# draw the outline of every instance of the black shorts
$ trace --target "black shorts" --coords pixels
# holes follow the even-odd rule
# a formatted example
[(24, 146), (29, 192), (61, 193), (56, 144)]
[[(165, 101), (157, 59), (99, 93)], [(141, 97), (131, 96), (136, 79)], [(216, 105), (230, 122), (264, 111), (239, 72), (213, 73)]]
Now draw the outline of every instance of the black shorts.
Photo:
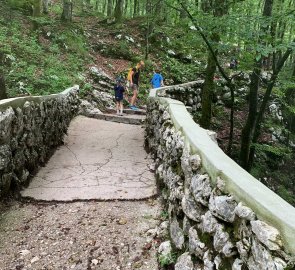
[(123, 96), (115, 96), (115, 100), (118, 101), (122, 101), (123, 100)]

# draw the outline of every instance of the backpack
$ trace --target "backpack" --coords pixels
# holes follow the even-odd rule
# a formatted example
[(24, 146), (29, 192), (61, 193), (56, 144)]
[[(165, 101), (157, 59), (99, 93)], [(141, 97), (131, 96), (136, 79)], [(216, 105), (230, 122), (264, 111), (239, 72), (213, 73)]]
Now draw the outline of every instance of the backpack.
[(128, 72), (127, 77), (127, 81), (131, 81), (132, 77), (132, 73), (133, 67), (129, 69)]

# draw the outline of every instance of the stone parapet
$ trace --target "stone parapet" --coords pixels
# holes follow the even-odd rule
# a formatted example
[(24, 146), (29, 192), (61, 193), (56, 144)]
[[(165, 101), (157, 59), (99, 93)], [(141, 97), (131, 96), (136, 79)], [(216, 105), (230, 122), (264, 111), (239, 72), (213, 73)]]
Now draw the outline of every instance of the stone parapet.
[[(170, 235), (172, 244), (179, 255), (176, 269), (248, 269), (252, 270), (281, 269), (293, 269), (295, 250), (295, 209), (285, 201), (244, 170), (226, 155), (210, 137), (208, 132), (195, 123), (182, 102), (164, 97), (157, 97), (157, 90), (152, 90), (148, 103), (145, 142), (156, 162), (156, 174), (164, 196), (167, 201), (170, 226)], [(160, 88), (160, 95), (165, 96)], [(190, 267), (194, 263), (194, 268)]]
[(78, 93), (79, 87), (75, 86), (60, 93), (46, 96), (35, 96), (23, 97), (0, 100), (0, 197), (5, 196), (12, 190), (17, 190), (28, 183), (30, 177), (42, 163), (43, 165), (55, 148), (62, 143), (64, 135), (70, 122), (77, 112), (79, 104)]

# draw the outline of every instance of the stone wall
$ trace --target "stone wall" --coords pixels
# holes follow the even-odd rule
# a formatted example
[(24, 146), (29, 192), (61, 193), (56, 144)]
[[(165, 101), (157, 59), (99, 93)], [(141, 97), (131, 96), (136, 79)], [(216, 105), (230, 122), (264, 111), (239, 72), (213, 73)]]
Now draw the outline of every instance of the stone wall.
[(65, 133), (69, 124), (73, 117), (78, 112), (79, 101), (77, 93), (80, 87), (76, 86), (66, 90), (60, 94), (38, 97), (24, 97), (1, 100), (0, 103), (0, 196), (6, 195), (11, 189), (15, 190), (26, 184), (39, 165), (43, 164), (50, 155), (55, 147), (61, 144)]
[(192, 82), (179, 85), (163, 87), (158, 89), (158, 96), (161, 96), (170, 98), (178, 100), (184, 103), (185, 106), (193, 113), (201, 109), (201, 90), (203, 86), (204, 81), (202, 80)]
[(148, 105), (145, 141), (156, 163), (156, 173), (164, 198), (166, 199), (170, 226), (170, 242), (164, 242), (159, 249), (166, 257), (167, 251), (163, 251), (171, 242), (177, 257), (175, 270), (212, 270), (216, 269), (239, 270), (247, 269), (252, 270), (265, 270), (294, 269), (294, 260), (291, 256), (295, 254), (295, 209), (241, 168), (221, 151), (217, 144), (211, 140), (206, 131), (201, 128), (194, 122), (181, 102), (170, 99), (156, 97), (156, 90), (152, 90)]

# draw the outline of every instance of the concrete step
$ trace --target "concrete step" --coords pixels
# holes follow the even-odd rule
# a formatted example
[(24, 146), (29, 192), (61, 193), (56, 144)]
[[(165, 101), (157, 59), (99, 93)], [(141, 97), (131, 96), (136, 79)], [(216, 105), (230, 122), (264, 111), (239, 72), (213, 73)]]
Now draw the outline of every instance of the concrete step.
[(122, 116), (121, 116), (114, 114), (89, 114), (88, 117), (89, 117), (102, 120), (114, 122), (128, 124), (137, 125), (141, 125), (143, 124), (145, 120), (145, 116), (143, 115), (135, 115), (125, 114)]
[[(136, 110), (137, 111), (127, 108), (123, 110), (124, 113), (130, 115), (146, 115), (146, 110), (142, 109)], [(107, 108), (106, 111), (106, 113), (111, 114), (116, 114), (116, 109), (112, 108)]]

